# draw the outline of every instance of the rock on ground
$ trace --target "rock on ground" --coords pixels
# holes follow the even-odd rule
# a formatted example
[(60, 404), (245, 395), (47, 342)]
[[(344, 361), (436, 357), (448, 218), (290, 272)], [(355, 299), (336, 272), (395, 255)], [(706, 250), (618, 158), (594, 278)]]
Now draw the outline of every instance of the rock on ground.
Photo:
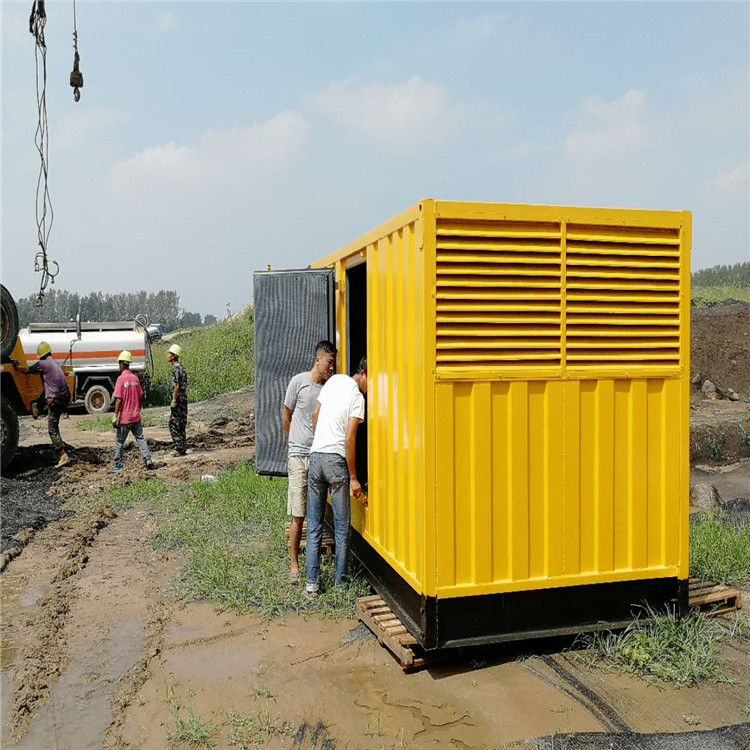
[(714, 400), (723, 398), (723, 392), (710, 380), (704, 380), (701, 390), (704, 396), (709, 399)]
[(690, 487), (690, 505), (694, 507), (709, 511), (715, 511), (721, 509), (721, 499), (717, 490), (714, 486), (707, 484), (697, 484)]

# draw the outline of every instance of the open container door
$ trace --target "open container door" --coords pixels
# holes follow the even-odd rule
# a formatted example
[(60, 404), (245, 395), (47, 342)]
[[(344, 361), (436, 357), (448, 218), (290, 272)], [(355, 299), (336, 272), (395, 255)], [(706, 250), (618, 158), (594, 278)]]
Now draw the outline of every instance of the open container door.
[(313, 363), (315, 346), (321, 339), (335, 342), (334, 269), (259, 271), (254, 273), (255, 371), (255, 445), (257, 474), (287, 476), (287, 448), (281, 420), (284, 396), (288, 383), (294, 375), (310, 369)]

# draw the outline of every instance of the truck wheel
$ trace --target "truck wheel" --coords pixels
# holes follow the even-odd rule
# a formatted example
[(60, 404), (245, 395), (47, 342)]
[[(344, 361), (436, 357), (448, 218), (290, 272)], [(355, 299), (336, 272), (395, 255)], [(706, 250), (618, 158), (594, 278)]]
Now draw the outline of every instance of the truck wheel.
[(111, 397), (107, 388), (102, 385), (92, 385), (87, 391), (85, 395), (84, 402), (87, 412), (92, 415), (106, 414), (109, 410), (111, 402)]
[(4, 285), (0, 285), (0, 303), (2, 310), (1, 314), (2, 320), (2, 339), (0, 350), (2, 362), (6, 362), (10, 356), (15, 345), (19, 330), (19, 325), (17, 308), (13, 298)]
[(14, 457), (18, 447), (19, 435), (19, 426), (18, 417), (12, 406), (5, 400), (0, 401), (1, 425), (0, 431), (1, 437), (1, 443), (0, 466), (3, 473), (11, 463)]

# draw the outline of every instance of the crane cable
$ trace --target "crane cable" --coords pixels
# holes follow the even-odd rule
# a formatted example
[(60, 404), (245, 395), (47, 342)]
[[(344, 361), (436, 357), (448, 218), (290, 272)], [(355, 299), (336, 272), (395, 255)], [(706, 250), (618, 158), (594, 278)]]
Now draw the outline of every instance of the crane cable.
[[(50, 261), (47, 254), (47, 248), (54, 217), (54, 213), (49, 195), (48, 180), (48, 163), (49, 135), (46, 99), (47, 77), (47, 65), (46, 58), (47, 48), (45, 38), (46, 12), (44, 0), (34, 0), (29, 21), (29, 29), (35, 40), (36, 93), (38, 112), (38, 122), (35, 134), (35, 144), (40, 157), (40, 168), (36, 189), (36, 218), (38, 242), (40, 248), (35, 257), (35, 272), (41, 272), (40, 289), (36, 299), (36, 306), (42, 306), (45, 291), (49, 283), (53, 283), (59, 272), (59, 264), (55, 261)], [(40, 84), (40, 60), (41, 62), (41, 87)]]

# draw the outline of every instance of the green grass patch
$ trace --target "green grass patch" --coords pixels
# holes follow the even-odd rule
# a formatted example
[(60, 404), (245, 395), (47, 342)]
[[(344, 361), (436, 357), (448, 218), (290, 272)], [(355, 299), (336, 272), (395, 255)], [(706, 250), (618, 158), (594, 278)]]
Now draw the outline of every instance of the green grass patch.
[[(100, 432), (114, 432), (112, 421), (114, 417), (114, 413), (104, 415), (99, 415), (87, 417), (80, 420), (76, 423), (76, 428), (83, 431)], [(141, 414), (141, 422), (143, 427), (150, 427), (159, 426), (164, 424), (164, 420), (161, 420), (144, 409)]]
[(195, 329), (153, 346), (155, 370), (149, 394), (149, 403), (159, 405), (169, 405), (172, 394), (172, 369), (166, 358), (169, 347), (175, 342), (183, 348), (182, 362), (187, 370), (189, 402), (201, 401), (214, 396), (248, 387), (254, 383), (253, 349), (254, 343), (253, 310), (249, 308), (236, 319), (217, 323), (207, 328)]
[(355, 599), (370, 590), (365, 582), (357, 577), (344, 587), (334, 588), (334, 556), (322, 556), (321, 575), (322, 593), (316, 601), (310, 602), (304, 597), (304, 583), (292, 584), (288, 579), (288, 556), (285, 531), (287, 480), (258, 477), (251, 463), (246, 463), (219, 475), (217, 483), (196, 482), (184, 489), (156, 495), (152, 498), (158, 517), (153, 543), (183, 551), (185, 563), (175, 587), (176, 595), (210, 600), (239, 612), (253, 610), (268, 618), (280, 617), (286, 613), (311, 611), (329, 617), (353, 616)]
[(705, 580), (716, 581), (728, 584), (741, 584), (750, 580), (750, 525), (719, 516), (700, 514), (691, 518), (690, 537), (690, 575)]
[(691, 293), (691, 302), (694, 307), (709, 307), (731, 299), (750, 303), (750, 286), (734, 286), (724, 285), (720, 286), (693, 287)]
[(707, 618), (704, 614), (691, 615), (680, 619), (673, 614), (648, 611), (643, 618), (637, 619), (621, 632), (601, 632), (583, 636), (580, 640), (588, 647), (585, 658), (591, 665), (602, 667), (615, 672), (638, 676), (654, 682), (685, 686), (693, 685), (706, 681), (724, 681), (717, 647), (724, 638), (747, 635), (744, 622), (737, 620), (734, 627), (727, 630), (718, 619)]

